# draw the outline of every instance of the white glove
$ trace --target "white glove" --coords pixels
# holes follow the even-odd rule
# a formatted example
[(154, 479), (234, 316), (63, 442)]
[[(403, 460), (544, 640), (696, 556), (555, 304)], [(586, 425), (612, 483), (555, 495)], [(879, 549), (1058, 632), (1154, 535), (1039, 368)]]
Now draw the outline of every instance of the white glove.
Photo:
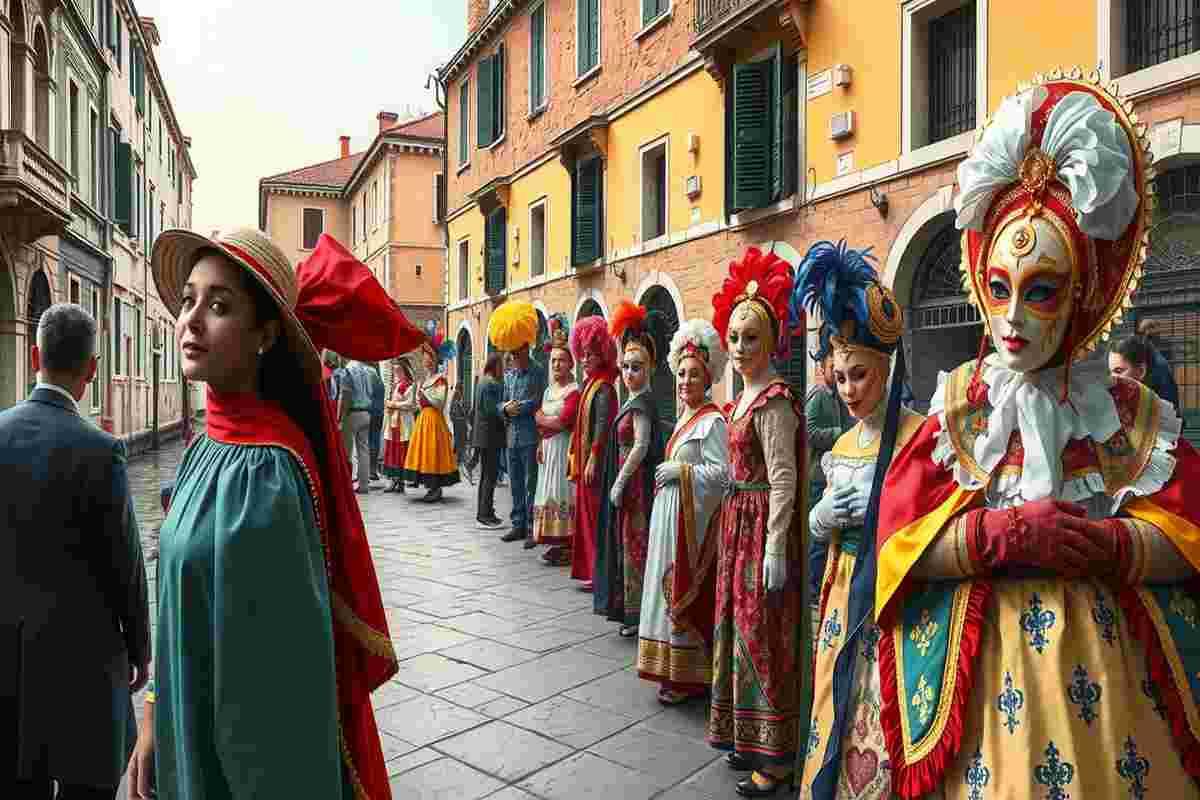
[(679, 480), (682, 472), (682, 466), (679, 462), (671, 461), (665, 461), (658, 466), (655, 475), (655, 484), (656, 490), (668, 483)]
[(764, 588), (769, 592), (779, 591), (783, 589), (787, 581), (788, 571), (785, 555), (765, 554), (763, 561), (763, 574)]
[(610, 492), (609, 498), (611, 503), (614, 507), (619, 507), (624, 487), (618, 483), (613, 486)]
[(835, 493), (834, 502), (834, 508), (839, 520), (839, 524), (842, 529), (858, 527), (864, 524), (868, 497), (860, 489), (854, 486), (844, 487), (847, 491), (839, 491)]
[(825, 491), (818, 502), (810, 512), (810, 528), (815, 539), (826, 542), (833, 531), (842, 528), (845, 515), (849, 510), (849, 499), (857, 492), (853, 486), (847, 485), (834, 489), (830, 488)]

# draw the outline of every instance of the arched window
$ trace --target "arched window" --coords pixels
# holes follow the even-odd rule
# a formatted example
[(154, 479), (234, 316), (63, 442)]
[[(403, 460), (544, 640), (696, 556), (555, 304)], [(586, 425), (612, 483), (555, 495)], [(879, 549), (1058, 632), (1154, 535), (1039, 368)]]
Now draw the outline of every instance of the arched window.
[(51, 151), (50, 132), (50, 82), (50, 55), (44, 27), (38, 26), (34, 32), (33, 43), (34, 67), (34, 120), (35, 124), (34, 137), (37, 143), (47, 152)]
[(467, 403), (471, 403), (474, 395), (473, 390), (474, 379), (473, 364), (473, 350), (470, 332), (464, 327), (459, 334), (457, 344), (457, 380), (463, 387), (464, 397)]
[(25, 95), (24, 88), (26, 79), (27, 61), (25, 52), (27, 45), (27, 26), (23, 3), (18, 0), (8, 3), (13, 36), (9, 49), (11, 89), (9, 93), (10, 99), (10, 127), (28, 133), (25, 122)]
[(27, 321), (27, 350), (29, 354), (28, 389), (31, 391), (36, 383), (36, 376), (32, 363), (32, 351), (37, 341), (37, 331), (41, 316), (52, 304), (51, 294), (48, 281), (43, 270), (37, 270), (32, 277), (28, 297), (26, 313)]
[(679, 322), (673, 298), (666, 289), (660, 286), (653, 286), (643, 295), (642, 304), (647, 310), (654, 310), (662, 314), (666, 322), (664, 352), (658, 354), (658, 362), (652, 377), (652, 390), (655, 406), (665, 429), (669, 431), (673, 430), (677, 415), (676, 392), (674, 375), (668, 362), (668, 353), (665, 348), (669, 346), (670, 339), (678, 329)]

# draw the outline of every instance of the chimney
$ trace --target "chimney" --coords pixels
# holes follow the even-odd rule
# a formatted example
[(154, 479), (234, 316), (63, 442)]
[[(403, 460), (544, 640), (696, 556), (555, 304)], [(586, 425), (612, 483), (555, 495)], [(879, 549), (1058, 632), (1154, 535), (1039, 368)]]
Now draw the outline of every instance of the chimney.
[(378, 126), (378, 132), (382, 132), (397, 125), (400, 116), (394, 112), (382, 111), (377, 114)]
[(469, 36), (476, 32), (488, 15), (489, 11), (489, 0), (466, 0), (467, 4), (467, 32)]
[(350, 136), (343, 135), (339, 137), (340, 147), (340, 158), (347, 158), (350, 153)]

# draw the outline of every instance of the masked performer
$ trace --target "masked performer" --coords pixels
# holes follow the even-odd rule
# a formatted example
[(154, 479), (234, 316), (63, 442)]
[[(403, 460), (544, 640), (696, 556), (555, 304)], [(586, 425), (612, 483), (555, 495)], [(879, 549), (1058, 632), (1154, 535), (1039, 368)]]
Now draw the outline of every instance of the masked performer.
[(575, 488), (567, 476), (568, 453), (578, 410), (580, 393), (578, 385), (573, 379), (573, 359), (570, 352), (566, 319), (562, 314), (553, 314), (548, 321), (549, 339), (547, 346), (551, 376), (535, 418), (541, 439), (537, 458), (539, 467), (533, 510), (532, 540), (537, 544), (548, 546), (542, 560), (551, 565), (564, 566), (570, 563), (570, 547), (574, 532)]
[(432, 322), (427, 324), (428, 339), (421, 347), (422, 364), (426, 377), (418, 386), (416, 394), (420, 411), (414, 424), (405, 463), (405, 479), (415, 486), (424, 486), (428, 492), (417, 501), (431, 503), (443, 500), (443, 487), (458, 484), (460, 477), (452, 439), (444, 412), (448, 397), (448, 383), (445, 375), (440, 369), (442, 362), (456, 358), (456, 348)]
[(405, 493), (404, 480), (404, 466), (415, 417), (419, 407), (416, 401), (416, 392), (414, 376), (414, 365), (410, 359), (404, 358), (395, 362), (393, 391), (386, 405), (386, 414), (384, 434), (385, 447), (383, 473), (392, 482), (385, 492)]
[(713, 681), (708, 740), (714, 747), (729, 751), (730, 768), (756, 771), (737, 785), (739, 794), (752, 797), (770, 795), (791, 778), (801, 736), (800, 725), (808, 719), (806, 685), (810, 678), (810, 643), (805, 633), (812, 619), (804, 604), (807, 545), (801, 504), (805, 471), (802, 402), (771, 366), (772, 355), (786, 356), (790, 339), (789, 302), (794, 282), (790, 265), (773, 254), (751, 248), (731, 267), (720, 291), (713, 298), (714, 326), (722, 334), (735, 368), (744, 380), (745, 389), (728, 410), (731, 494), (723, 506), (716, 590)]
[[(822, 459), (826, 489), (809, 514), (811, 536), (828, 547), (829, 556), (819, 583), (819, 619), (816, 629), (814, 696), (800, 797), (888, 800), (891, 796), (891, 779), (880, 719), (880, 678), (877, 662), (878, 629), (873, 623), (875, 514), (867, 510), (877, 506), (882, 480), (893, 452), (914, 435), (924, 418), (901, 407), (904, 378), (902, 358), (893, 376), (891, 358), (900, 344), (904, 316), (890, 291), (880, 284), (869, 252), (852, 250), (842, 243), (819, 242), (811, 247), (800, 267), (792, 304), (819, 311), (822, 324), (818, 361), (830, 356), (833, 385), (857, 424), (839, 437)], [(893, 405), (889, 405), (889, 379), (895, 389)]]
[(1200, 558), (1200, 503), (1184, 489), (1200, 480), (1200, 465), (1171, 406), (1134, 381), (1109, 378), (1102, 360), (1082, 360), (1118, 320), (1133, 294), (1148, 251), (1149, 151), (1124, 102), (1076, 74), (1052, 76), (1002, 103), (971, 156), (958, 167), (957, 223), (963, 230), (965, 285), (983, 316), (994, 353), (941, 376), (926, 423), (894, 460), (881, 501), (877, 591), (883, 726), (896, 793), (902, 797), (1111, 798), (1197, 798), (1200, 766), (1196, 702), (1200, 656), (1195, 578)]
[(147, 708), (128, 777), (134, 792), (145, 798), (155, 753), (158, 796), (183, 800), (259, 797), (390, 798), (388, 776), (368, 694), (397, 671), (380, 592), (318, 354), (324, 346), (360, 360), (386, 360), (418, 346), (424, 336), (410, 325), (367, 268), (329, 236), (322, 234), (311, 257), (294, 269), (277, 246), (258, 230), (235, 230), (212, 240), (184, 230), (169, 230), (156, 239), (152, 260), (155, 283), (166, 307), (174, 314), (185, 376), (208, 383), (207, 429), (186, 451), (161, 535), (155, 693)]
[(570, 346), (575, 359), (583, 365), (586, 382), (581, 393), (577, 419), (573, 429), (568, 456), (568, 479), (574, 483), (576, 491), (575, 512), (575, 527), (572, 550), (571, 577), (582, 582), (583, 591), (592, 591), (596, 551), (598, 523), (602, 507), (608, 500), (603, 481), (603, 455), (618, 405), (614, 382), (618, 375), (616, 345), (609, 334), (607, 324), (602, 316), (591, 316), (576, 321), (570, 335)]
[(675, 705), (707, 692), (712, 682), (712, 625), (715, 596), (715, 569), (719, 535), (718, 510), (728, 484), (728, 431), (722, 411), (708, 398), (712, 384), (724, 373), (726, 356), (718, 333), (708, 321), (692, 320), (684, 324), (671, 340), (669, 359), (684, 411), (666, 448), (665, 459), (656, 472), (645, 583), (643, 590), (637, 667), (640, 677), (660, 684), (658, 699), (665, 705)]

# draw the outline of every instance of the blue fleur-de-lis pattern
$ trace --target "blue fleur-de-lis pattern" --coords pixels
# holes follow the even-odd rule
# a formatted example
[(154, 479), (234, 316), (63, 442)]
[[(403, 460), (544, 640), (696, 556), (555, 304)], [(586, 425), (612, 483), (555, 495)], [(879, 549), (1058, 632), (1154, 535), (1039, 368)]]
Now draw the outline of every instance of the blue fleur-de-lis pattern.
[(1004, 679), (1004, 689), (997, 698), (997, 709), (1006, 716), (1003, 724), (1011, 735), (1019, 725), (1018, 712), (1024, 707), (1024, 693), (1019, 689), (1015, 688), (1010, 670), (1006, 671)]
[(1082, 665), (1077, 665), (1073, 670), (1072, 679), (1068, 687), (1068, 695), (1070, 702), (1079, 707), (1079, 717), (1089, 726), (1097, 717), (1096, 707), (1101, 700), (1102, 690), (1099, 684), (1091, 681), (1087, 669)]
[(1116, 624), (1117, 620), (1116, 613), (1112, 607), (1108, 605), (1103, 591), (1098, 586), (1095, 590), (1094, 603), (1091, 612), (1092, 620), (1100, 627), (1102, 640), (1112, 646), (1115, 642), (1117, 637), (1116, 632)]
[(981, 752), (978, 748), (968, 764), (965, 774), (965, 781), (969, 789), (968, 800), (986, 800), (984, 791), (990, 782), (991, 775), (990, 771), (983, 763)]
[(1060, 752), (1051, 740), (1044, 752), (1046, 761), (1035, 766), (1034, 777), (1036, 783), (1047, 788), (1046, 800), (1069, 800), (1070, 796), (1066, 788), (1072, 783), (1075, 773), (1075, 766), (1069, 762), (1062, 760)]
[(842, 626), (839, 620), (840, 609), (834, 609), (831, 614), (826, 620), (823, 627), (821, 642), (823, 650), (828, 650), (834, 647), (842, 632)]
[(1031, 597), (1030, 605), (1021, 615), (1020, 620), (1021, 628), (1029, 636), (1029, 643), (1039, 654), (1043, 653), (1045, 648), (1051, 643), (1047, 634), (1053, 627), (1056, 621), (1056, 615), (1054, 611), (1044, 608), (1040, 596), (1034, 592)]
[(1146, 786), (1145, 779), (1150, 771), (1150, 761), (1140, 754), (1132, 737), (1127, 737), (1121, 758), (1116, 761), (1117, 774), (1129, 784), (1129, 797), (1133, 800), (1143, 800), (1146, 796)]

